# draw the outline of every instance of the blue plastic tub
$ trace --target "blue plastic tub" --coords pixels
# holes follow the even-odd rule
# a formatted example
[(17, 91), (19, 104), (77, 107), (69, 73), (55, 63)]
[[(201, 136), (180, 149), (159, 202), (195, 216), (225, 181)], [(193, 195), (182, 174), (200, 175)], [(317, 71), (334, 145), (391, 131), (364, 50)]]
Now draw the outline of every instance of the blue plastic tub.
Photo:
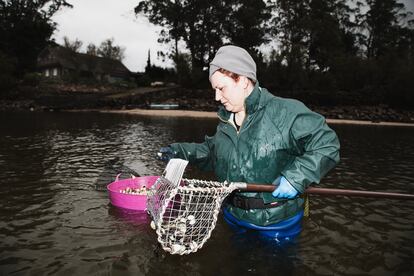
[(302, 211), (293, 217), (285, 220), (278, 223), (266, 226), (261, 226), (239, 220), (227, 211), (226, 208), (223, 208), (223, 212), (225, 221), (229, 224), (231, 228), (237, 232), (241, 232), (248, 229), (257, 231), (261, 234), (267, 237), (274, 238), (279, 240), (288, 239), (293, 239), (299, 235), (302, 229), (302, 225), (301, 224), (304, 212)]

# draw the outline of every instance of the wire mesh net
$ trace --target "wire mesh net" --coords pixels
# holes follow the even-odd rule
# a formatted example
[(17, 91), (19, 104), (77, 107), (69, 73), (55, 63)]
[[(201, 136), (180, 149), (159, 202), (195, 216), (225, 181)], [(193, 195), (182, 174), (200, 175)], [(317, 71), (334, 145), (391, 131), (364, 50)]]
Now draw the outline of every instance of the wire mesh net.
[(212, 231), (215, 227), (221, 204), (227, 195), (233, 191), (234, 187), (225, 183), (192, 179), (182, 179), (180, 183), (173, 183), (164, 177), (160, 177), (152, 188), (147, 203), (147, 208), (153, 219), (159, 242), (164, 250), (172, 254), (187, 254), (198, 251), (209, 238)]

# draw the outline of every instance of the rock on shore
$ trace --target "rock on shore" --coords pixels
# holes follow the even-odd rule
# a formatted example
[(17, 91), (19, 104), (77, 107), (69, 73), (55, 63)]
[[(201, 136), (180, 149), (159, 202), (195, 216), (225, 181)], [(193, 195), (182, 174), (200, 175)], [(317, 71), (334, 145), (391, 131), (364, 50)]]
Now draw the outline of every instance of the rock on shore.
[[(36, 88), (30, 87), (19, 97), (12, 99), (6, 99), (0, 100), (0, 111), (16, 111), (20, 110), (43, 111), (53, 111), (77, 109), (111, 109), (115, 110), (120, 109), (124, 110), (126, 109), (141, 108), (148, 109), (155, 104), (168, 104), (176, 106), (178, 105), (178, 109), (200, 111), (216, 111), (219, 105), (214, 99), (214, 92), (211, 90), (188, 90), (177, 86), (165, 87), (143, 87), (131, 89), (123, 89), (118, 87), (73, 85), (64, 85), (60, 84), (37, 87)], [(414, 123), (414, 110), (405, 110), (393, 108), (387, 105), (379, 105), (375, 106), (367, 105), (344, 105), (324, 106), (312, 104), (308, 107), (330, 119), (364, 120), (375, 122), (401, 122)]]

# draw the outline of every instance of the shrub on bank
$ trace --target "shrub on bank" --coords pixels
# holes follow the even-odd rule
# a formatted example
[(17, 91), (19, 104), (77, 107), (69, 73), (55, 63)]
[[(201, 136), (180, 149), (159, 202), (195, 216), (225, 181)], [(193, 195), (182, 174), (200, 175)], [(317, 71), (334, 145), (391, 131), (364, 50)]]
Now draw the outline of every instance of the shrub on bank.
[(34, 86), (38, 86), (41, 80), (42, 76), (40, 73), (34, 72), (32, 73), (27, 73), (23, 76), (22, 83), (23, 85)]
[(11, 92), (16, 86), (17, 84), (17, 80), (14, 76), (13, 73), (15, 69), (16, 65), (16, 61), (13, 59), (7, 56), (0, 51), (0, 98), (7, 98)]

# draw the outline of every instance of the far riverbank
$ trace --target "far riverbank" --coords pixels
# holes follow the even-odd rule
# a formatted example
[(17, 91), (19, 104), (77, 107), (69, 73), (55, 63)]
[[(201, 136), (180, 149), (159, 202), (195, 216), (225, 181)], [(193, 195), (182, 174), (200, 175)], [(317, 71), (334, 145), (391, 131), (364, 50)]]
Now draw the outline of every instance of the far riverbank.
[[(91, 111), (106, 113), (110, 113), (125, 114), (134, 115), (155, 116), (178, 117), (206, 118), (210, 118), (213, 119), (217, 118), (217, 113), (209, 111), (202, 111), (180, 110), (165, 110), (143, 109), (117, 110), (108, 110), (90, 109), (85, 110), (73, 110), (70, 112), (93, 112)], [(376, 122), (364, 120), (335, 119), (327, 118), (326, 120), (328, 124), (340, 124), (363, 125), (393, 126), (414, 127), (414, 123), (394, 122), (388, 122), (378, 121)]]
[[(152, 87), (141, 87), (130, 89), (110, 86), (53, 84), (43, 84), (36, 87), (20, 87), (15, 96), (0, 100), (0, 111), (43, 111), (50, 112), (84, 110), (96, 110), (104, 112), (120, 112), (124, 113), (148, 115), (177, 116), (214, 117), (219, 105), (214, 99), (214, 92), (205, 90), (191, 90), (176, 86)], [(384, 104), (377, 104), (365, 101), (357, 97), (349, 97), (329, 103), (322, 104), (324, 98), (312, 93), (296, 97), (312, 110), (322, 115), (332, 122), (355, 122), (354, 124), (398, 125), (414, 124), (414, 110), (401, 109)], [(160, 110), (159, 106), (168, 106), (175, 110)]]

